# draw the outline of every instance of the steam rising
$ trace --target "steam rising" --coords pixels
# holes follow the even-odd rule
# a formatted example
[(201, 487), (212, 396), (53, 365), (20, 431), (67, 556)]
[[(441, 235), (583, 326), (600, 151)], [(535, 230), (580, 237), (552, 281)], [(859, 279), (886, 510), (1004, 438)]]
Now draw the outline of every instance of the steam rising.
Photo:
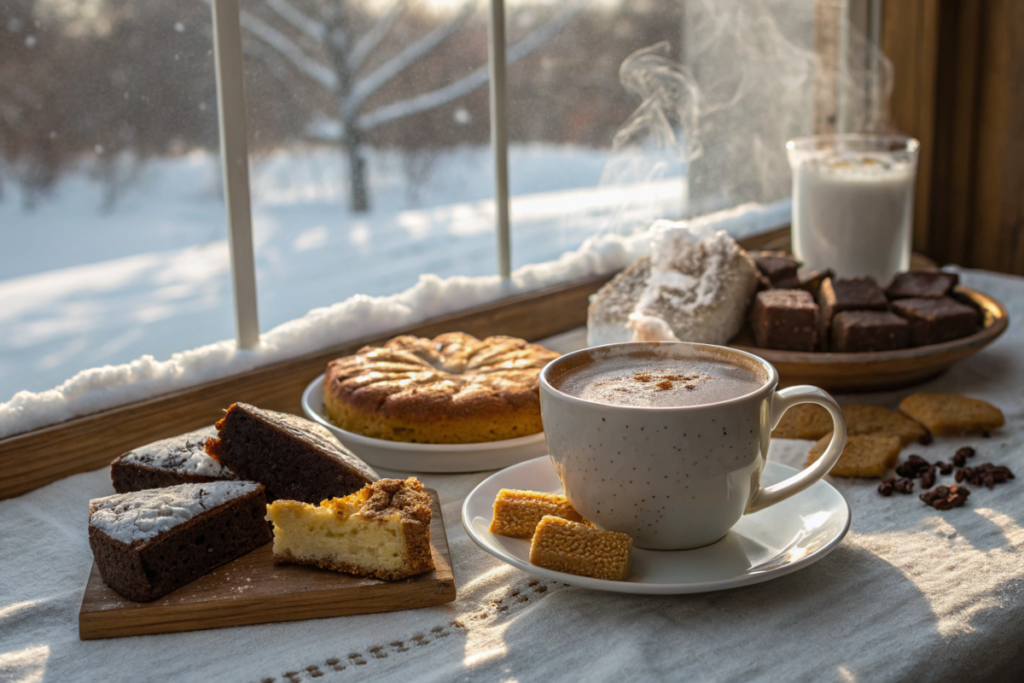
[[(684, 218), (748, 202), (773, 203), (790, 197), (790, 174), (784, 143), (793, 137), (828, 132), (875, 132), (889, 130), (888, 107), (893, 71), (886, 57), (852, 24), (847, 33), (839, 30), (845, 3), (817, 3), (822, 14), (815, 22), (815, 2), (799, 8), (784, 0), (690, 0), (686, 5), (682, 39), (682, 64), (670, 58), (670, 45), (664, 42), (635, 51), (620, 66), (621, 85), (641, 102), (615, 136), (612, 155), (601, 178), (601, 185), (643, 187), (615, 212), (603, 229), (624, 234), (645, 229), (657, 218)], [(666, 190), (666, 183), (678, 183), (679, 215), (665, 217), (647, 197)]]

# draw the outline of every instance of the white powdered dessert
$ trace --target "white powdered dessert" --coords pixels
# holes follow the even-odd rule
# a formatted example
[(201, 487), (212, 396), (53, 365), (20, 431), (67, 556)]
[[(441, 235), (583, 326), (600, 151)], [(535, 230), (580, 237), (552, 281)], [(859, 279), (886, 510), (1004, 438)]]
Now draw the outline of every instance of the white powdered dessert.
[(200, 483), (219, 480), (230, 480), (238, 478), (233, 472), (206, 453), (206, 441), (217, 437), (218, 433), (214, 426), (205, 428), (138, 447), (118, 457), (111, 465), (111, 477), (115, 490), (119, 493), (171, 486), (188, 483)]
[(756, 287), (758, 271), (754, 263), (742, 248), (723, 231), (716, 231), (682, 222), (658, 221), (652, 228), (651, 255), (636, 262), (603, 287), (592, 299), (588, 312), (588, 346), (633, 341), (685, 341), (724, 345), (738, 333), (742, 326), (747, 305)]
[(89, 528), (89, 543), (102, 580), (122, 597), (141, 602), (151, 601), (268, 542), (272, 535), (262, 516), (266, 508), (265, 488), (252, 481), (215, 481), (119, 494), (90, 501)]
[(201, 514), (258, 489), (260, 484), (248, 481), (218, 481), (199, 484), (188, 484), (158, 489), (151, 489), (124, 494), (118, 494), (90, 501), (89, 525), (111, 538), (129, 545), (136, 545), (151, 539)]
[(898, 273), (909, 270), (910, 264), (914, 187), (916, 172), (915, 158), (904, 153), (832, 150), (803, 157), (797, 152), (790, 152), (793, 163), (793, 224), (792, 235), (794, 256), (803, 263), (802, 274), (830, 267), (839, 278), (870, 275), (883, 287)]
[(157, 469), (170, 470), (217, 478), (233, 478), (232, 472), (206, 453), (206, 441), (211, 438), (216, 438), (218, 434), (216, 428), (212, 426), (159, 441), (137, 448), (122, 456), (121, 461), (126, 464), (137, 464)]

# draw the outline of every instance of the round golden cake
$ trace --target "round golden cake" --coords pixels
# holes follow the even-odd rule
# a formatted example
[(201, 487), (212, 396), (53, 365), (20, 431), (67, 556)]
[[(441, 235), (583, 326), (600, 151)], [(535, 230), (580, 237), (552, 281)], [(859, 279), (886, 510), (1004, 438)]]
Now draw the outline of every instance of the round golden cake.
[(559, 355), (541, 346), (512, 337), (496, 336), (481, 340), (459, 331), (430, 339), (411, 336), (396, 337), (381, 347), (364, 347), (354, 355), (329, 362), (325, 376), (324, 401), (327, 418), (342, 429), (370, 437), (395, 441), (440, 444), (479, 443), (519, 437), (542, 432), (538, 380), (541, 369)]

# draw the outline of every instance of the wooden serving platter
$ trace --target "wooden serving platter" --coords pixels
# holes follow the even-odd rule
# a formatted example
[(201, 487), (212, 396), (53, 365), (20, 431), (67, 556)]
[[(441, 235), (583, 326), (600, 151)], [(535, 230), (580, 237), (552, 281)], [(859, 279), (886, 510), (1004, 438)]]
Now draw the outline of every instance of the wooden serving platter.
[(983, 324), (975, 334), (944, 343), (883, 352), (850, 353), (801, 352), (766, 349), (754, 346), (749, 330), (745, 330), (728, 345), (756, 355), (776, 366), (780, 376), (780, 386), (811, 384), (832, 392), (859, 392), (892, 390), (920, 383), (945, 371), (956, 362), (976, 353), (991, 343), (1006, 330), (1009, 320), (1008, 312), (1001, 302), (987, 294), (959, 285), (955, 291), (971, 299), (982, 311)]
[(189, 631), (243, 625), (411, 609), (451, 602), (457, 597), (450, 556), (437, 493), (428, 489), (432, 499), (431, 542), (435, 570), (406, 580), (389, 582), (361, 578), (305, 566), (290, 565), (274, 566), (271, 542), (150, 603), (138, 603), (123, 598), (103, 583), (95, 562), (92, 567), (79, 615), (79, 633), (82, 640)]

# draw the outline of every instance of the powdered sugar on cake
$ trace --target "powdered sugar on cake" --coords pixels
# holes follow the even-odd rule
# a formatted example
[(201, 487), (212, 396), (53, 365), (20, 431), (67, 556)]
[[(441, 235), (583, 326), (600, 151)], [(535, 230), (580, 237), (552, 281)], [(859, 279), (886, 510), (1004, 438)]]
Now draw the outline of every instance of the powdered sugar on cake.
[(90, 525), (113, 539), (132, 545), (141, 544), (176, 526), (212, 509), (255, 491), (261, 485), (247, 481), (218, 481), (199, 484), (188, 484), (115, 495), (90, 501)]
[(158, 469), (189, 473), (211, 477), (222, 477), (229, 478), (233, 476), (229, 470), (207, 454), (205, 448), (206, 439), (217, 437), (217, 431), (213, 425), (205, 428), (152, 443), (129, 452), (122, 458), (121, 462), (141, 465)]

